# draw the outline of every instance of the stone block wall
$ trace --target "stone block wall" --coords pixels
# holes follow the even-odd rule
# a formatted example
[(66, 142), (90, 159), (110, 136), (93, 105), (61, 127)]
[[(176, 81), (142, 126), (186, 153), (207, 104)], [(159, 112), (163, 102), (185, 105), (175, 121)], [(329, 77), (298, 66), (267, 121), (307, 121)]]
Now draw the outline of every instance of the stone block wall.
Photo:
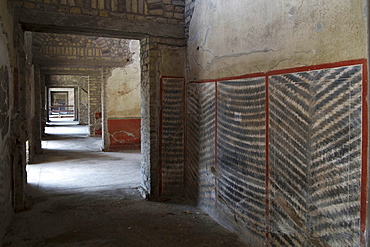
[[(157, 188), (152, 186), (156, 184), (155, 177), (156, 179), (155, 172), (151, 172), (151, 158), (150, 153), (152, 152), (151, 147), (150, 122), (150, 111), (149, 107), (150, 103), (150, 83), (149, 60), (149, 38), (145, 38), (140, 40), (140, 50), (141, 82), (141, 92), (140, 96), (141, 100), (141, 146), (142, 153), (141, 168), (141, 192), (144, 197), (149, 197), (156, 193)], [(148, 152), (144, 152), (144, 150), (148, 150)]]

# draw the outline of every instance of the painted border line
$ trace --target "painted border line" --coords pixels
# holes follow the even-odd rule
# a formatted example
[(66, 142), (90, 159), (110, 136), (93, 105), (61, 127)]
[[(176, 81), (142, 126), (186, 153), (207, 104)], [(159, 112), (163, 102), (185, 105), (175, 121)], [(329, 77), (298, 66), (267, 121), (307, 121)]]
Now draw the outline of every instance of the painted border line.
[(219, 97), (218, 92), (218, 81), (213, 81), (215, 88), (215, 137), (214, 135), (215, 141), (215, 157), (214, 164), (216, 172), (214, 180), (215, 186), (215, 211), (217, 211), (219, 198), (218, 189), (218, 174), (219, 176), (218, 167), (218, 101)]
[(217, 81), (224, 81), (240, 79), (244, 79), (256, 77), (272, 76), (277, 75), (294, 73), (301, 72), (305, 72), (314, 70), (318, 70), (325, 69), (341, 67), (361, 64), (366, 65), (367, 61), (366, 59), (358, 59), (356, 60), (351, 60), (324, 64), (307, 66), (297, 67), (285, 69), (277, 70), (272, 70), (267, 72), (263, 72), (248, 74), (232, 77), (226, 77), (218, 79), (213, 79), (197, 80), (191, 81), (188, 83), (205, 83)]
[[(191, 81), (188, 83), (205, 83), (216, 82), (216, 90), (217, 88), (217, 81), (226, 81), (266, 76), (266, 82), (266, 189), (266, 238), (269, 238), (269, 227), (268, 223), (269, 217), (268, 202), (269, 204), (268, 191), (268, 185), (269, 187), (268, 178), (269, 168), (268, 164), (269, 160), (268, 147), (268, 115), (268, 77), (276, 75), (287, 74), (334, 68), (358, 65), (362, 65), (363, 74), (362, 103), (362, 157), (361, 178), (360, 213), (360, 240), (362, 246), (366, 246), (366, 236), (365, 236), (367, 224), (367, 208), (368, 188), (367, 190), (368, 182), (368, 156), (369, 140), (368, 133), (369, 135), (368, 102), (368, 75), (369, 77), (367, 59), (358, 59), (356, 60), (351, 60), (317, 65), (297, 67), (288, 69), (274, 70), (263, 73), (255, 73), (232, 77), (227, 77), (219, 79), (208, 79), (196, 81)], [(215, 153), (217, 154), (217, 103), (218, 99), (216, 94), (216, 139), (215, 141), (216, 149)], [(217, 156), (215, 161), (217, 163)]]

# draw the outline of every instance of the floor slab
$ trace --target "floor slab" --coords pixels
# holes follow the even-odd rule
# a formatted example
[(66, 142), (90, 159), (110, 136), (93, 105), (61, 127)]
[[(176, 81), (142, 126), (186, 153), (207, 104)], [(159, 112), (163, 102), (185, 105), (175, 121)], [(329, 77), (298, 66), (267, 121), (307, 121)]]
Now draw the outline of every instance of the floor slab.
[(4, 240), (2, 246), (133, 246), (174, 246), (178, 247), (199, 246), (247, 246), (233, 234), (219, 225), (206, 214), (186, 201), (166, 202), (157, 202), (144, 200), (137, 189), (140, 185), (140, 167), (141, 155), (139, 150), (127, 152), (101, 152), (101, 138), (88, 137), (82, 126), (73, 126), (56, 126), (48, 127), (46, 137), (42, 144), (44, 153), (36, 158), (36, 163), (27, 166), (28, 180), (28, 192), (31, 206), (29, 210), (15, 214)]

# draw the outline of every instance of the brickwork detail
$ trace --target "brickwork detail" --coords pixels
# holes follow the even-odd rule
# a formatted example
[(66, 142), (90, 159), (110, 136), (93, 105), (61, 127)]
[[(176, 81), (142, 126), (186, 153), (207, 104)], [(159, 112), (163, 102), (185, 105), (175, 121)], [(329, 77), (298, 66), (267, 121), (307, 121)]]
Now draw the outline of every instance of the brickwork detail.
[(89, 112), (90, 134), (91, 135), (101, 135), (102, 123), (101, 115), (102, 111), (101, 99), (102, 87), (102, 76), (100, 75), (89, 76), (89, 89), (88, 87), (89, 94), (88, 99), (90, 112)]
[(189, 35), (189, 29), (191, 20), (194, 12), (196, 0), (184, 0), (186, 1), (185, 6), (185, 34), (187, 38)]
[(98, 37), (75, 35), (43, 33), (33, 33), (33, 46), (32, 48), (34, 56), (45, 58), (53, 58), (56, 56), (60, 59), (88, 59), (93, 60), (97, 59), (121, 61), (130, 62), (131, 54), (129, 48), (129, 40), (124, 39), (112, 38)]
[(14, 7), (20, 7), (28, 9), (34, 9), (59, 12), (80, 14), (92, 16), (111, 17), (117, 17), (134, 20), (147, 20), (152, 21), (154, 17), (156, 21), (164, 23), (177, 24), (183, 23), (184, 17), (184, 0), (45, 0), (41, 1), (29, 0), (8, 0)]

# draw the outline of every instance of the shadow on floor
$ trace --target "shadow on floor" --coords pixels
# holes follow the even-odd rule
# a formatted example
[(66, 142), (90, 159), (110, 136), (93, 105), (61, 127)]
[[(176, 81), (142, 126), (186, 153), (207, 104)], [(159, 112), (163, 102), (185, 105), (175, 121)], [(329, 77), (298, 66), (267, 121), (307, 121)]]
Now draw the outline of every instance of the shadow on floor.
[[(99, 138), (64, 137), (51, 137), (42, 144), (45, 148), (43, 154), (37, 157), (38, 162), (27, 166), (28, 180), (27, 194), (30, 198), (30, 210), (15, 214), (3, 242), (2, 246), (32, 247), (45, 246), (69, 246), (102, 246), (137, 247), (141, 246), (182, 247), (210, 246), (215, 247), (236, 247), (247, 246), (233, 234), (219, 225), (207, 215), (197, 208), (189, 205), (184, 201), (173, 201), (169, 203), (157, 202), (144, 200), (140, 195), (138, 188), (141, 180), (140, 167), (141, 155), (138, 151), (122, 153), (107, 153), (99, 152)], [(51, 148), (55, 144), (59, 148)]]

